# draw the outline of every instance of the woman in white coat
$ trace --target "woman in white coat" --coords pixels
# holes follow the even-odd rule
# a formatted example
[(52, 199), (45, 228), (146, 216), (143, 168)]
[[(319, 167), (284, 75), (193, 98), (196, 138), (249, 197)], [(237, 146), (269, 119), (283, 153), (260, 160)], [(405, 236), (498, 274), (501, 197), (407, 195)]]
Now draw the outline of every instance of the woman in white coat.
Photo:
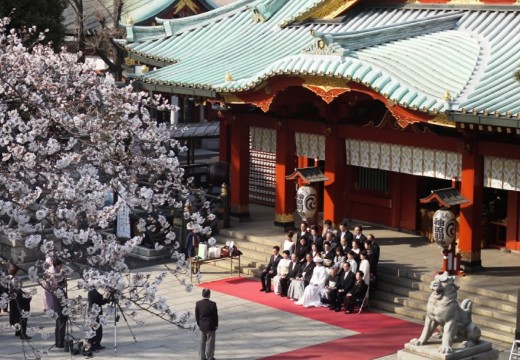
[(359, 271), (362, 271), (364, 275), (363, 279), (367, 286), (371, 285), (370, 284), (370, 264), (368, 260), (367, 250), (362, 250), (360, 253), (360, 259), (361, 259), (359, 267)]
[(329, 275), (326, 268), (323, 265), (323, 259), (319, 257), (315, 257), (313, 261), (316, 265), (313, 272), (309, 285), (305, 289), (303, 295), (295, 304), (299, 305), (303, 305), (305, 307), (310, 307), (314, 306), (317, 307), (322, 306), (320, 292), (324, 287)]

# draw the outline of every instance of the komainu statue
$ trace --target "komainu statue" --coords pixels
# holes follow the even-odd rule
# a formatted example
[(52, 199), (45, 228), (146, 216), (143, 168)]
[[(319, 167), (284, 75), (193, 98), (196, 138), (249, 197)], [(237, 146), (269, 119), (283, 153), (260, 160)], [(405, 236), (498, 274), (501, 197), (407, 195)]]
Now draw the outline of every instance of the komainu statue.
[(466, 348), (478, 344), (481, 333), (480, 328), (471, 321), (472, 301), (468, 299), (463, 300), (460, 306), (457, 301), (457, 291), (459, 288), (454, 281), (454, 277), (451, 277), (446, 273), (436, 276), (435, 280), (430, 284), (431, 294), (428, 301), (426, 318), (422, 333), (419, 339), (411, 339), (410, 344), (418, 346), (425, 344), (430, 338), (438, 326), (441, 326), (442, 344), (438, 352), (445, 354), (453, 352), (452, 346), (455, 339), (463, 341)]

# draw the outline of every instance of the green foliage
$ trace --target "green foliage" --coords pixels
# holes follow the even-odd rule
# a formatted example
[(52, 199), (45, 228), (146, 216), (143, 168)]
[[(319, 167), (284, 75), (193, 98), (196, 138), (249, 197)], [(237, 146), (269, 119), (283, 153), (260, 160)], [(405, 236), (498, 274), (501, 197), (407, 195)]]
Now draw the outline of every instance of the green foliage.
[[(67, 5), (66, 0), (0, 0), (0, 17), (11, 16), (11, 21), (9, 28), (19, 29), (37, 26), (37, 33), (42, 32), (49, 29), (44, 42), (51, 42), (54, 49), (58, 51), (63, 44), (65, 34), (65, 30), (63, 24), (63, 12)], [(37, 34), (25, 39), (27, 46), (36, 40)]]

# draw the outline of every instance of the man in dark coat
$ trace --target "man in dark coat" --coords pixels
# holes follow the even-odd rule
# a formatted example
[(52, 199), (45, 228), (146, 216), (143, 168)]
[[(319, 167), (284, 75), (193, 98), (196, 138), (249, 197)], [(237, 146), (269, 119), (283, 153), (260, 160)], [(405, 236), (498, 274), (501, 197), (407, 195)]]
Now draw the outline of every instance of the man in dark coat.
[(90, 341), (91, 346), (90, 350), (94, 351), (98, 351), (106, 348), (100, 344), (103, 336), (103, 329), (100, 323), (99, 315), (103, 315), (103, 310), (102, 306), (110, 302), (110, 299), (100, 294), (98, 290), (94, 288), (94, 289), (89, 290), (88, 295), (88, 302), (89, 310), (95, 305), (99, 306), (100, 310), (96, 319), (99, 325), (96, 330), (96, 334)]
[(31, 297), (26, 294), (22, 289), (22, 282), (15, 278), (12, 282), (10, 293), (10, 301), (9, 305), (10, 309), (9, 319), (10, 321), (10, 325), (14, 325), (19, 324), (19, 328), (15, 332), (15, 336), (19, 336), (22, 340), (23, 339), (27, 340), (32, 338), (26, 334), (27, 328), (27, 317), (23, 317), (23, 312), (30, 312), (30, 307)]
[(313, 258), (311, 254), (307, 254), (305, 258), (306, 262), (301, 265), (300, 270), (298, 277), (303, 279), (306, 287), (307, 286), (308, 286), (312, 277), (313, 272), (315, 265), (314, 261), (313, 263)]
[(330, 305), (330, 310), (334, 310), (338, 313), (341, 309), (341, 306), (344, 300), (346, 294), (350, 292), (354, 286), (355, 282), (355, 274), (351, 270), (351, 266), (349, 262), (346, 261), (342, 263), (342, 269), (338, 275), (338, 283), (335, 290), (329, 293)]
[(209, 289), (202, 289), (202, 296), (204, 298), (196, 303), (195, 314), (196, 322), (201, 332), (200, 355), (202, 360), (215, 360), (214, 356), (215, 348), (215, 332), (218, 327), (218, 312), (216, 303), (210, 300), (209, 300), (211, 293)]
[(280, 250), (279, 246), (273, 246), (273, 255), (271, 255), (269, 262), (263, 271), (262, 270), (261, 279), (262, 287), (259, 291), (264, 291), (267, 293), (271, 292), (271, 279), (277, 275), (277, 268), (279, 262), (282, 258), (278, 251)]
[(289, 269), (288, 274), (284, 277), (280, 279), (281, 287), (281, 296), (287, 296), (287, 292), (291, 281), (297, 277), (299, 273), (301, 265), (299, 262), (298, 256), (294, 253), (292, 254), (291, 255), (291, 262), (289, 266)]

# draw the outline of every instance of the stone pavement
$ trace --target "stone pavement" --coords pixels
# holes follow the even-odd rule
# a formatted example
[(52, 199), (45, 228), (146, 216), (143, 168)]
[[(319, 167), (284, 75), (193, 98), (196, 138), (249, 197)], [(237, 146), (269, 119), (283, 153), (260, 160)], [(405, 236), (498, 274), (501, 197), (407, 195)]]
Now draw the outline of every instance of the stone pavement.
[[(218, 304), (220, 321), (217, 337), (216, 357), (220, 360), (252, 360), (356, 334), (350, 331), (220, 293), (213, 292), (212, 297)], [(114, 327), (111, 321), (104, 329), (103, 345), (108, 348), (94, 355), (94, 359), (181, 359), (198, 360), (199, 333), (177, 328), (152, 316), (144, 316), (145, 325), (130, 324), (137, 339), (135, 343), (123, 319), (117, 324), (117, 352), (114, 351)], [(439, 248), (418, 236), (402, 233), (364, 223), (366, 233), (374, 233), (381, 246), (381, 262), (403, 268), (431, 273), (440, 267), (441, 261)], [(470, 282), (476, 286), (506, 293), (516, 296), (520, 283), (520, 255), (486, 248), (482, 253), (483, 264), (486, 269), (483, 273), (470, 275), (457, 280)], [(194, 305), (201, 297), (201, 290), (198, 286), (188, 293), (172, 276), (160, 286), (176, 311), (194, 310)], [(233, 230), (243, 231), (260, 236), (269, 236), (283, 240), (283, 232), (272, 228), (272, 209), (252, 208), (252, 217), (262, 217), (261, 221), (234, 224)], [(51, 333), (49, 339), (44, 340), (38, 335), (31, 340), (31, 345), (39, 349), (46, 349), (54, 343), (53, 338), (54, 322), (41, 317), (42, 300), (41, 291), (32, 301), (33, 316), (29, 321), (29, 326), (42, 325)], [(24, 360), (22, 342), (11, 333), (0, 333), (0, 360)], [(202, 269), (204, 282), (229, 277), (229, 271), (206, 264)], [(58, 349), (50, 349), (48, 359), (64, 360), (74, 358), (84, 358), (80, 355), (72, 356)], [(494, 344), (501, 352), (500, 359), (508, 359), (510, 344)], [(159, 272), (165, 270), (163, 266), (155, 264), (141, 270), (147, 272)], [(8, 321), (7, 313), (0, 313), (0, 324)], [(379, 360), (395, 360), (397, 355), (393, 354)], [(313, 328), (312, 337), (304, 328)], [(74, 279), (69, 284), (74, 286)]]
[[(216, 357), (220, 360), (253, 360), (357, 334), (354, 332), (230, 296), (214, 292), (211, 299), (218, 303), (220, 323), (217, 335)], [(103, 343), (106, 349), (94, 354), (94, 359), (118, 359), (123, 360), (144, 359), (198, 359), (199, 333), (177, 328), (152, 316), (144, 316), (145, 325), (140, 326), (130, 323), (137, 340), (136, 343), (122, 318), (117, 327), (117, 352), (114, 351), (114, 327), (111, 321), (104, 329)], [(189, 293), (171, 277), (162, 288), (170, 299), (170, 304), (178, 311), (188, 310), (193, 311), (195, 302), (201, 298), (201, 287), (196, 287)], [(49, 339), (44, 340), (37, 334), (31, 341), (31, 345), (39, 349), (46, 349), (53, 344), (53, 321), (41, 317), (41, 295), (36, 295), (32, 302), (33, 316), (30, 320), (30, 325), (44, 325), (50, 333)], [(11, 360), (24, 360), (22, 342), (10, 332), (0, 334), (0, 359)], [(207, 264), (203, 269), (203, 281), (210, 281), (229, 277), (229, 272)], [(84, 357), (81, 355), (72, 356), (58, 349), (50, 349), (47, 359), (63, 360)], [(140, 270), (148, 272), (159, 272), (164, 270), (163, 266), (157, 265)], [(0, 315), (0, 324), (8, 320), (8, 315), (4, 313)], [(397, 355), (393, 354), (379, 360), (395, 360)], [(500, 359), (507, 359), (508, 355), (504, 350)], [(306, 329), (312, 327), (312, 337)], [(70, 284), (75, 284), (71, 279)]]

